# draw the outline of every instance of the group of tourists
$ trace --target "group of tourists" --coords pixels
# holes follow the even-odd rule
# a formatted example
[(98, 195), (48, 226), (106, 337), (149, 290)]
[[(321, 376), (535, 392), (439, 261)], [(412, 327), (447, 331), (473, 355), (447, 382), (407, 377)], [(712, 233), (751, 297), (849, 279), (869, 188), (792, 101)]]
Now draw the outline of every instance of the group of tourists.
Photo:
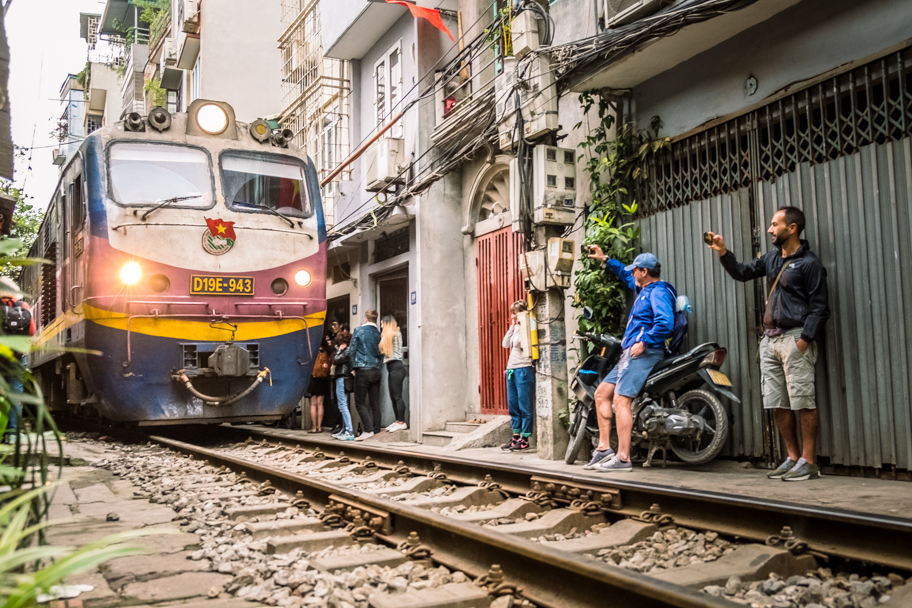
[[(394, 316), (387, 314), (377, 326), (378, 314), (376, 310), (366, 310), (363, 324), (351, 332), (347, 325), (333, 322), (327, 332), (315, 360), (308, 392), (310, 403), (311, 433), (321, 433), (326, 399), (336, 402), (342, 418), (341, 427), (331, 437), (343, 441), (363, 441), (381, 432), (380, 394), (382, 377), (381, 366), (386, 365), (389, 396), (392, 402), (396, 420), (382, 430), (391, 432), (408, 429), (406, 406), (403, 397), (403, 384), (407, 374), (404, 362), (402, 333)], [(361, 433), (356, 435), (349, 406), (352, 394), (361, 423)]]
[[(721, 235), (709, 232), (704, 236), (707, 246), (718, 254), (723, 269), (734, 279), (743, 282), (767, 277), (766, 304), (762, 325), (763, 335), (759, 345), (763, 407), (771, 411), (789, 457), (767, 477), (787, 481), (801, 481), (820, 478), (820, 468), (815, 462), (815, 443), (819, 420), (815, 398), (815, 367), (818, 351), (817, 342), (830, 315), (825, 267), (801, 237), (806, 218), (800, 208), (781, 207), (773, 216), (767, 233), (772, 237), (773, 250), (747, 263), (738, 262)], [(637, 295), (628, 320), (622, 344), (623, 354), (618, 364), (605, 376), (595, 394), (596, 410), (600, 430), (599, 443), (585, 469), (603, 472), (627, 472), (633, 470), (630, 458), (631, 406), (656, 364), (664, 358), (663, 344), (671, 335), (675, 291), (661, 277), (661, 266), (653, 253), (641, 253), (629, 266), (607, 256), (598, 245), (588, 245), (588, 256), (602, 263)], [(516, 316), (527, 308), (521, 300), (511, 307), (511, 324), (502, 345), (511, 350), (505, 375), (513, 438), (501, 448), (513, 451), (527, 450), (532, 430), (535, 374), (531, 359), (523, 353)], [(617, 452), (608, 444), (613, 420), (618, 434)]]

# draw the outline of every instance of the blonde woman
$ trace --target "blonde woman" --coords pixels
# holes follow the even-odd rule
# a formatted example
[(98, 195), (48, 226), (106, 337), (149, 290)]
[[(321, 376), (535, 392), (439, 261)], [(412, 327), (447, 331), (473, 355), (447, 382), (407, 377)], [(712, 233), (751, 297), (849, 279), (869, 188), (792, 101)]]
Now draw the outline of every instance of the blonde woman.
[(402, 335), (395, 318), (391, 315), (386, 315), (381, 321), (381, 337), (379, 349), (384, 356), (388, 374), (388, 384), (389, 394), (393, 405), (396, 421), (384, 429), (390, 432), (407, 429), (408, 425), (405, 421), (407, 416), (405, 403), (402, 396), (404, 380), (407, 374), (403, 361)]
[(506, 373), (506, 381), (508, 408), (512, 423), (513, 438), (508, 442), (500, 447), (505, 450), (516, 451), (528, 450), (530, 446), (529, 441), (533, 427), (533, 405), (535, 393), (535, 374), (531, 358), (523, 353), (521, 347), (521, 332), (518, 322), (518, 314), (527, 310), (526, 303), (519, 299), (510, 306), (511, 324), (503, 340), (502, 347), (510, 349)]

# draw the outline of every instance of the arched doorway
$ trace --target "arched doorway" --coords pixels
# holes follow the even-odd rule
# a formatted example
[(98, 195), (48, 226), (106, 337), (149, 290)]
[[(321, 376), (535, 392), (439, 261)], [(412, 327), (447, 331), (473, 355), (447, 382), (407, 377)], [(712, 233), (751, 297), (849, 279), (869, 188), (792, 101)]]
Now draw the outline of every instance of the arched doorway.
[(510, 351), (502, 347), (502, 340), (509, 326), (509, 306), (515, 301), (523, 297), (522, 281), (519, 273), (518, 258), (522, 250), (522, 236), (512, 231), (509, 198), (509, 164), (502, 158), (481, 172), (476, 180), (467, 214), (464, 232), (474, 235), (478, 291), (480, 391), (480, 405), (482, 414), (508, 414), (504, 373)]

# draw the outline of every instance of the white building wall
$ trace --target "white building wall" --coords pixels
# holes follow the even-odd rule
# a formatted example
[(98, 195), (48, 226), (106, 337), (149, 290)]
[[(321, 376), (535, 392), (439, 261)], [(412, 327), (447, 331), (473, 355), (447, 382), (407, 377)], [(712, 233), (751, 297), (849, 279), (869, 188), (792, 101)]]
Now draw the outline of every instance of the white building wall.
[(281, 30), (279, 0), (221, 0), (203, 3), (200, 30), (200, 53), (203, 75), (200, 94), (202, 98), (224, 101), (233, 106), (238, 121), (247, 122), (280, 112), (280, 88), (275, 85), (281, 69), (281, 58), (277, 43)]

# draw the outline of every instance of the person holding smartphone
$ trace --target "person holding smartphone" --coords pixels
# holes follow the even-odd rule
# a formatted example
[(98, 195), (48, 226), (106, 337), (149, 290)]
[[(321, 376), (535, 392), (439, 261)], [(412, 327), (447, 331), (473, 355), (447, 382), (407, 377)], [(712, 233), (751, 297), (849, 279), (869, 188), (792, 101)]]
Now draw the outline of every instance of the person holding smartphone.
[[(638, 395), (655, 365), (664, 358), (665, 341), (673, 334), (676, 291), (671, 284), (660, 279), (661, 266), (653, 253), (642, 253), (636, 257), (633, 263), (626, 266), (621, 262), (605, 255), (598, 245), (588, 245), (589, 257), (604, 263), (606, 268), (616, 274), (627, 287), (638, 294), (629, 316), (622, 343), (623, 353), (618, 363), (608, 374), (595, 392), (596, 410), (599, 428), (599, 444), (585, 469), (606, 472), (632, 472), (629, 454), (633, 421), (631, 413), (632, 400)], [(616, 418), (618, 449), (616, 455), (609, 444), (612, 418)]]
[[(786, 446), (788, 457), (780, 466), (768, 474), (768, 478), (786, 481), (801, 481), (820, 478), (821, 472), (815, 462), (815, 443), (819, 422), (815, 399), (815, 365), (817, 357), (817, 339), (822, 336), (825, 323), (830, 315), (825, 267), (800, 236), (805, 227), (805, 216), (799, 208), (787, 206), (779, 209), (772, 217), (768, 233), (772, 237), (773, 249), (764, 255), (745, 264), (738, 262), (721, 235), (709, 232), (704, 236), (709, 248), (717, 252), (723, 267), (733, 279), (744, 282), (763, 277), (767, 278), (767, 299), (763, 319), (763, 335), (759, 348), (762, 391), (764, 408), (772, 410), (776, 424)], [(801, 441), (799, 445), (795, 413), (800, 417)]]

